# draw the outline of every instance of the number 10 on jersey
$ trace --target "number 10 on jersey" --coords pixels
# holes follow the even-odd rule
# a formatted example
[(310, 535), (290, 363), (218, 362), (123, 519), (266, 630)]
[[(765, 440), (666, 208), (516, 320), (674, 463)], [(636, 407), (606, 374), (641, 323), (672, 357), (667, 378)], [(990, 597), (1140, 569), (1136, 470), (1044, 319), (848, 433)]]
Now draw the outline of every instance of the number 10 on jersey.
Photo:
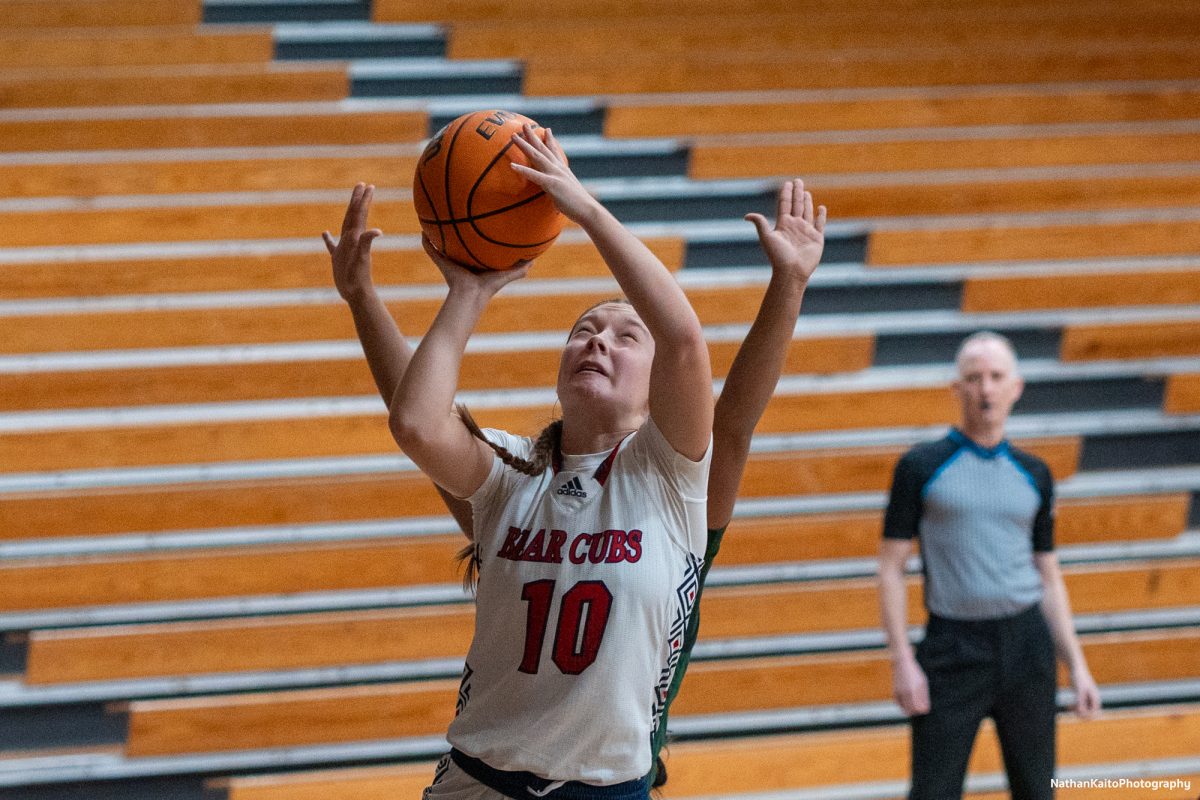
[[(552, 661), (563, 674), (579, 675), (595, 661), (607, 626), (613, 598), (603, 581), (580, 581), (563, 594), (554, 633)], [(523, 584), (522, 599), (528, 603), (526, 635), (522, 660), (518, 670), (526, 674), (537, 674), (548, 626), (556, 581), (546, 579)]]

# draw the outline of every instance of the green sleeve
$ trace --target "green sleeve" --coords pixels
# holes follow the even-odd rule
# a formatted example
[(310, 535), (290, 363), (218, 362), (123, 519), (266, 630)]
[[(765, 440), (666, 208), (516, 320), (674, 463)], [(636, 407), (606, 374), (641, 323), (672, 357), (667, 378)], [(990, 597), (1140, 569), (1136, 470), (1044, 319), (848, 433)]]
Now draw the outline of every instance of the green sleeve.
[(651, 770), (649, 777), (652, 785), (657, 766), (657, 761), (666, 739), (669, 708), (678, 693), (689, 663), (691, 654), (697, 639), (700, 622), (700, 602), (707, 576), (719, 550), (727, 525), (721, 528), (708, 530), (706, 553), (700, 572), (697, 596), (685, 632), (685, 636), (678, 663), (668, 690), (667, 699), (652, 737)]

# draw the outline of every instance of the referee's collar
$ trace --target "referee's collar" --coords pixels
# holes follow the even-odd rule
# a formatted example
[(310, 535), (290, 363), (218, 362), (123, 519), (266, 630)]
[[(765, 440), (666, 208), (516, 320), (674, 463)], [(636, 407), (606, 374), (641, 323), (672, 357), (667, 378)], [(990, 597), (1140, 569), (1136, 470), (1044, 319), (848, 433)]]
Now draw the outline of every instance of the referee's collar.
[(991, 448), (984, 447), (973, 440), (956, 427), (952, 427), (948, 437), (961, 448), (966, 448), (982, 458), (991, 459), (1004, 455), (1009, 451), (1009, 444), (1007, 438), (1003, 439), (995, 446)]

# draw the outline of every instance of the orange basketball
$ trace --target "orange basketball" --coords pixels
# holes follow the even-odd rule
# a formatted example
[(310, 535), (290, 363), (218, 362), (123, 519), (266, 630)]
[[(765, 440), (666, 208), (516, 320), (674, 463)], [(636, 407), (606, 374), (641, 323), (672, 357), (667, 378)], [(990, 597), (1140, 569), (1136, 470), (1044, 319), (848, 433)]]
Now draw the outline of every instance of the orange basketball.
[[(508, 165), (513, 162), (528, 166), (528, 159), (511, 138), (526, 123), (537, 124), (521, 115), (497, 109), (464, 114), (447, 125), (432, 138), (420, 157), (414, 179), (414, 202), (423, 231), (439, 252), (467, 267), (506, 270), (547, 250), (562, 230), (565, 220), (547, 194)], [(545, 129), (537, 128), (543, 138)]]

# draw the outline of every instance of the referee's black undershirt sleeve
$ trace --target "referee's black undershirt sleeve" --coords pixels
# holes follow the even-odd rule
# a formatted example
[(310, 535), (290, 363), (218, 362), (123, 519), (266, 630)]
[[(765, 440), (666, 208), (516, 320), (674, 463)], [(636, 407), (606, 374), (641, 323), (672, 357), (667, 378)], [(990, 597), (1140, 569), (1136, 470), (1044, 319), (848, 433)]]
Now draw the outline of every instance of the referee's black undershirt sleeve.
[(1034, 521), (1032, 538), (1034, 552), (1052, 552), (1054, 548), (1054, 484), (1048, 470), (1044, 470), (1037, 477), (1038, 486), (1041, 497), (1041, 503)]
[(912, 451), (898, 461), (894, 473), (888, 503), (884, 518), (883, 537), (888, 539), (911, 540), (918, 536), (919, 522), (923, 512), (922, 490), (926, 477)]
[(1022, 450), (1014, 448), (1011, 452), (1017, 461), (1033, 480), (1040, 497), (1040, 503), (1032, 527), (1032, 545), (1034, 552), (1052, 552), (1054, 548), (1054, 494), (1055, 490), (1052, 474), (1044, 461)]

